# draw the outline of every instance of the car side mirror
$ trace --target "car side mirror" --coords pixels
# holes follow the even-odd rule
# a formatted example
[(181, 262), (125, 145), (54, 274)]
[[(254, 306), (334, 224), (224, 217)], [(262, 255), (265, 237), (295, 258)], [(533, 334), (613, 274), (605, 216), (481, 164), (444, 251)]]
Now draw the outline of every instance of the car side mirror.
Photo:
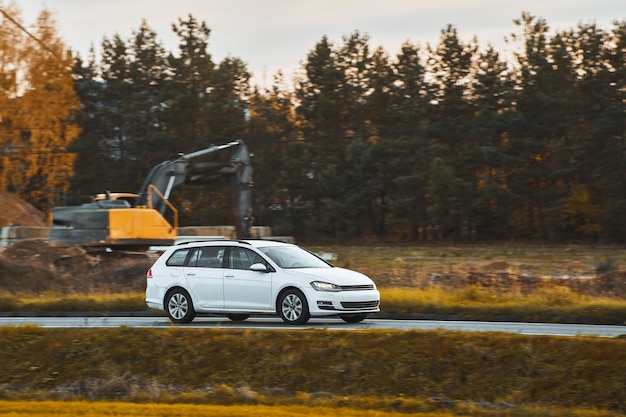
[(252, 264), (249, 269), (253, 271), (260, 272), (268, 272), (268, 269), (266, 265), (262, 263), (254, 263), (256, 264)]

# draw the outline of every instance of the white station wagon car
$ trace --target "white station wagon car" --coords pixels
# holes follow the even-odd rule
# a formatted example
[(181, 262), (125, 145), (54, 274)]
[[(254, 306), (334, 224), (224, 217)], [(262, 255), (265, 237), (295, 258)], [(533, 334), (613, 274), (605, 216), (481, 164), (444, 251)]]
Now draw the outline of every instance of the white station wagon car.
[(215, 241), (191, 242), (169, 247), (147, 272), (146, 302), (149, 308), (165, 311), (172, 322), (178, 324), (189, 323), (199, 314), (212, 314), (225, 315), (233, 321), (241, 321), (254, 314), (264, 314), (279, 315), (285, 323), (297, 325), (306, 323), (310, 317), (339, 316), (346, 322), (360, 322), (369, 314), (380, 311), (380, 295), (373, 280), (360, 273), (334, 266), (297, 245), (269, 240), (217, 240)]

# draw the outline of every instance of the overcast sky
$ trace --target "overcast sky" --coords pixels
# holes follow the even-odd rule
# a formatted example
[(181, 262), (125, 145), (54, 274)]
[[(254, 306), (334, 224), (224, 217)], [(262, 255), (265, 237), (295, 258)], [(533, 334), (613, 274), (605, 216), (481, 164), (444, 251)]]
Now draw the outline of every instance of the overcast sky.
[(177, 54), (178, 47), (177, 37), (171, 32), (171, 24), (191, 14), (198, 20), (205, 21), (212, 32), (209, 39), (209, 51), (217, 63), (227, 56), (237, 57), (245, 61), (259, 83), (268, 87), (275, 72), (282, 69), (288, 78), (325, 34), (336, 44), (340, 44), (343, 36), (357, 31), (370, 36), (370, 47), (382, 46), (393, 57), (405, 40), (425, 46), (437, 44), (442, 30), (450, 23), (456, 28), (461, 39), (467, 43), (476, 35), (481, 48), (491, 44), (501, 53), (507, 50), (502, 38), (518, 30), (512, 22), (524, 11), (545, 19), (553, 31), (574, 28), (580, 23), (594, 23), (606, 30), (612, 29), (612, 21), (626, 19), (626, 0), (333, 0), (68, 0), (0, 0), (0, 5), (17, 4), (27, 25), (33, 23), (38, 13), (45, 8), (53, 12), (57, 22), (57, 30), (72, 50), (78, 51), (84, 58), (92, 45), (98, 50), (103, 38), (118, 34), (125, 40), (129, 39), (144, 19), (157, 34), (167, 50)]

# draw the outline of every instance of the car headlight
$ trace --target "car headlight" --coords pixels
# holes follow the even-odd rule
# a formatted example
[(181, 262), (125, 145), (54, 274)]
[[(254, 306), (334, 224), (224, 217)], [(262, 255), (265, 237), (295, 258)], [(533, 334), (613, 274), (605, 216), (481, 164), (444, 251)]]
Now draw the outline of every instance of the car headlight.
[(318, 291), (337, 292), (341, 291), (341, 287), (335, 284), (319, 281), (314, 281), (310, 283), (313, 288)]

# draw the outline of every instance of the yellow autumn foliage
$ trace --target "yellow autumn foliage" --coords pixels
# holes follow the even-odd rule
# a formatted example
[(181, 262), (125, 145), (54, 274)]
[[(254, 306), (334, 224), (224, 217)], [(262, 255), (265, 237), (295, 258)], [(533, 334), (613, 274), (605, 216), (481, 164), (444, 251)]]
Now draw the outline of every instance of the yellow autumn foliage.
[(56, 23), (49, 11), (42, 11), (35, 24), (29, 26), (21, 20), (19, 8), (9, 6), (4, 7), (0, 19), (0, 127), (4, 133), (0, 137), (0, 189), (14, 192), (46, 212), (54, 206), (56, 196), (66, 192), (73, 174), (74, 154), (68, 152), (68, 147), (79, 135), (80, 129), (73, 119), (80, 106), (74, 90), (72, 75), (73, 58), (59, 37), (55, 27)]

